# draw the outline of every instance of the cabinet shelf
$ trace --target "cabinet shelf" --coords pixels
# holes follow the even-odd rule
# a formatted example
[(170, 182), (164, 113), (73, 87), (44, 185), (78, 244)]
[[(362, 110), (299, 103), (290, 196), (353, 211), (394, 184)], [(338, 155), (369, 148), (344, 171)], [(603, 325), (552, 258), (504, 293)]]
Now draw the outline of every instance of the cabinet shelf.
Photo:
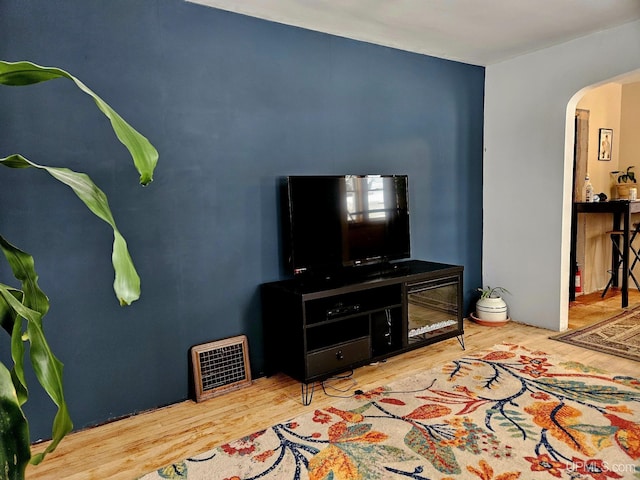
[[(359, 278), (353, 275), (322, 282), (300, 278), (268, 283), (261, 285), (266, 367), (267, 376), (281, 371), (306, 385), (362, 365), (449, 338), (457, 337), (464, 349), (462, 314), (462, 283), (463, 267), (426, 261), (412, 260), (398, 263), (396, 268), (374, 277)], [(303, 394), (304, 402), (311, 397)]]
[(368, 310), (348, 315), (337, 317), (331, 318), (313, 323), (307, 323), (306, 328), (311, 330), (320, 327), (331, 324), (339, 323), (341, 322), (359, 318), (363, 316), (367, 316), (375, 313), (381, 311), (388, 309), (398, 308), (402, 308), (402, 304), (400, 303), (389, 305), (383, 308), (379, 308), (375, 310)]
[(328, 347), (337, 344), (349, 341), (361, 337), (370, 335), (369, 315), (359, 315), (361, 316), (343, 319), (339, 321), (333, 321), (315, 325), (306, 329), (305, 333), (306, 347), (307, 352)]

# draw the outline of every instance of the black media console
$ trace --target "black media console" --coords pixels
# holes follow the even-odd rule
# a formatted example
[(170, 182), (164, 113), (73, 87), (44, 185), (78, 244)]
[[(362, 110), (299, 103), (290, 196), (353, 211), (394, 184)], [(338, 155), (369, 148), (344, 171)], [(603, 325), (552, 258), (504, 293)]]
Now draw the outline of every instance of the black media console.
[(267, 375), (281, 371), (301, 382), (303, 403), (307, 405), (311, 402), (314, 382), (324, 380), (333, 375), (413, 349), (454, 337), (464, 346), (463, 336), (462, 285), (463, 267), (426, 261), (410, 260), (393, 264), (383, 270), (369, 270), (366, 275), (353, 275), (319, 279), (302, 278), (266, 283), (261, 286)]

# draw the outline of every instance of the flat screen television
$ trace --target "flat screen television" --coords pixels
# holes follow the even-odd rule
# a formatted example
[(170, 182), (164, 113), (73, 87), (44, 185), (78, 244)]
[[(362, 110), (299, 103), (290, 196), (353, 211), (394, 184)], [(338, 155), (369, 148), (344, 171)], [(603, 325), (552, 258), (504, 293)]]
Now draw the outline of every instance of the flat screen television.
[(287, 266), (294, 275), (306, 273), (332, 274), (353, 267), (383, 263), (410, 257), (410, 229), (408, 199), (408, 175), (323, 175), (319, 176), (290, 176), (285, 178), (283, 200), (283, 241)]

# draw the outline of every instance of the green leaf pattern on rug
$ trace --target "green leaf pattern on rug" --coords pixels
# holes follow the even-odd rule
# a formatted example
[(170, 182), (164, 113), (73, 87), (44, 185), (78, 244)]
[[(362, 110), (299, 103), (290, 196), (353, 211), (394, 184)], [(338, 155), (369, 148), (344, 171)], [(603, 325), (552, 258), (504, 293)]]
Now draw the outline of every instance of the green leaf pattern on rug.
[(586, 373), (606, 373), (605, 370), (599, 368), (586, 365), (579, 362), (574, 361), (564, 362), (560, 363), (560, 365), (568, 369), (573, 370), (580, 371)]
[(405, 437), (404, 442), (410, 449), (426, 459), (440, 472), (450, 474), (458, 474), (462, 472), (456, 460), (455, 455), (451, 447), (441, 445), (432, 439), (427, 431), (413, 426)]
[(534, 438), (537, 434), (537, 432), (532, 424), (528, 423), (528, 416), (524, 416), (520, 412), (511, 410), (505, 410), (505, 414), (509, 416), (504, 416), (497, 410), (492, 409), (488, 411), (491, 419), (491, 417), (501, 423), (498, 424), (509, 432), (511, 437), (523, 440), (530, 438)]
[(402, 462), (417, 459), (400, 448), (391, 446), (350, 443), (339, 443), (328, 446), (309, 460), (309, 479), (319, 479), (348, 480), (358, 478), (375, 480), (387, 478), (388, 473), (383, 466), (390, 462)]
[(599, 403), (607, 405), (611, 404), (615, 405), (621, 402), (636, 401), (640, 398), (640, 393), (621, 390), (615, 386), (588, 384), (582, 381), (563, 380), (556, 378), (546, 378), (543, 380), (535, 382), (538, 387), (543, 390), (576, 401), (583, 401)]
[(161, 478), (169, 480), (180, 480), (188, 478), (188, 468), (186, 462), (183, 461), (163, 468), (158, 470), (158, 474)]

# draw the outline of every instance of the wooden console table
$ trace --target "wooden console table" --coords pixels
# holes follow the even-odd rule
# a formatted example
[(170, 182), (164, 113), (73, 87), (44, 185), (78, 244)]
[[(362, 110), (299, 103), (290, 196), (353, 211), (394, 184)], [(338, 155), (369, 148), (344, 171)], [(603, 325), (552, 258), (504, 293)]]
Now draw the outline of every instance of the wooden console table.
[[(636, 213), (640, 213), (640, 201), (618, 200), (613, 201), (599, 202), (574, 202), (573, 205), (571, 225), (570, 280), (570, 289), (569, 293), (570, 301), (574, 301), (576, 297), (575, 293), (576, 251), (578, 216), (580, 214), (597, 213), (611, 213), (613, 218), (612, 230), (623, 230), (622, 261), (622, 277), (621, 281), (622, 307), (624, 308), (628, 306), (629, 258), (631, 214)], [(618, 286), (619, 281), (617, 268), (612, 272), (613, 278), (613, 285)], [(612, 265), (617, 265), (617, 255), (614, 250)]]

